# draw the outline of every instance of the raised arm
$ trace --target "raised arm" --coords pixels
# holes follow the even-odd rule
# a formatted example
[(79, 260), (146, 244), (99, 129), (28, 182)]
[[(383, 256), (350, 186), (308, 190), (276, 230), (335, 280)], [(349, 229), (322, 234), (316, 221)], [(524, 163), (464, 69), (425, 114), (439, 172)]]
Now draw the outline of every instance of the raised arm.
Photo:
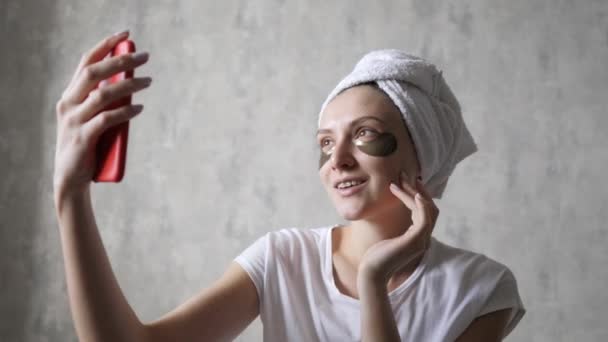
[(155, 342), (184, 341), (229, 341), (239, 335), (259, 314), (259, 302), (255, 286), (245, 271), (237, 263), (232, 262), (223, 276), (213, 284), (158, 320), (145, 324), (140, 321), (126, 300), (114, 275), (97, 228), (91, 208), (90, 195), (86, 192), (72, 195), (62, 201), (62, 211), (58, 212), (69, 299), (74, 323), (80, 341), (132, 341)]
[(259, 315), (259, 302), (257, 293), (253, 282), (239, 264), (233, 261), (222, 277), (210, 287), (204, 290), (169, 313), (156, 321), (146, 324), (146, 331), (150, 342), (187, 341), (232, 341)]
[(94, 150), (98, 138), (107, 128), (132, 118), (141, 111), (141, 107), (128, 105), (108, 111), (98, 112), (117, 99), (147, 87), (150, 83), (150, 78), (134, 78), (96, 89), (98, 82), (118, 72), (135, 68), (147, 61), (147, 54), (130, 54), (107, 59), (103, 59), (118, 42), (127, 38), (128, 33), (122, 33), (105, 39), (83, 56), (74, 76), (57, 104), (57, 142), (55, 154), (54, 187), (55, 210), (58, 221), (71, 311), (79, 341), (152, 342), (179, 341), (220, 341), (234, 339), (258, 314), (258, 299), (255, 286), (244, 270), (234, 262), (218, 281), (157, 321), (145, 324), (140, 321), (127, 301), (114, 275), (96, 223), (91, 202), (90, 185), (96, 160)]

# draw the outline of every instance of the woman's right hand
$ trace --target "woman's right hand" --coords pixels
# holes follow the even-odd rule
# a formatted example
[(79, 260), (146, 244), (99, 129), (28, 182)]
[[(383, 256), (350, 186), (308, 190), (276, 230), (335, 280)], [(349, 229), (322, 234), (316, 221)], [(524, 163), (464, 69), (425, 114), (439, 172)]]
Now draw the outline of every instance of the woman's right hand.
[(132, 53), (104, 59), (113, 49), (117, 43), (127, 38), (130, 33), (127, 31), (105, 38), (92, 49), (83, 55), (79, 64), (69, 84), (56, 104), (57, 134), (53, 182), (55, 192), (63, 193), (87, 189), (92, 179), (96, 161), (95, 149), (98, 140), (102, 133), (108, 128), (132, 118), (143, 110), (143, 105), (127, 105), (108, 111), (99, 112), (116, 100), (148, 87), (152, 79), (148, 77), (136, 77), (98, 88), (99, 82), (106, 79), (119, 72), (133, 69), (147, 62), (148, 58), (148, 53)]

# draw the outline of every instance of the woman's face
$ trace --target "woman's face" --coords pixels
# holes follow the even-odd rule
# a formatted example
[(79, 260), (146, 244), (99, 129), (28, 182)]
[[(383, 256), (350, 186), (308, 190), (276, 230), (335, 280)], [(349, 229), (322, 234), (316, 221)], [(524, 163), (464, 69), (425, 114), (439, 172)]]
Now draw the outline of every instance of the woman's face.
[[(403, 121), (399, 110), (390, 99), (380, 90), (368, 85), (360, 85), (345, 90), (328, 103), (322, 115), (317, 140), (321, 154), (319, 173), (321, 181), (338, 212), (344, 219), (352, 221), (375, 216), (386, 210), (403, 206), (400, 200), (389, 191), (390, 182), (399, 184), (399, 172), (404, 169), (409, 176), (408, 182), (412, 185), (419, 173), (415, 149)], [(353, 179), (364, 183), (345, 189), (339, 189), (339, 182), (346, 179)]]

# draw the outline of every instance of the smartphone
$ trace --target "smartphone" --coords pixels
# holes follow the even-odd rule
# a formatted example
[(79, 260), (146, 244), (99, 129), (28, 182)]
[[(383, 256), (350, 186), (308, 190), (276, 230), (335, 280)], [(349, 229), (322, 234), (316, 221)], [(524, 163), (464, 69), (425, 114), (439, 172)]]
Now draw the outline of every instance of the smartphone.
[[(120, 182), (124, 175), (126, 164), (127, 145), (129, 126), (129, 120), (107, 129), (100, 137), (96, 146), (96, 166), (93, 177), (93, 182)], [(129, 40), (125, 40), (118, 43), (112, 51), (111, 56), (115, 56), (135, 52), (135, 45), (133, 41)], [(117, 73), (108, 79), (103, 81), (98, 84), (98, 88), (121, 81), (125, 79), (133, 78), (133, 70)], [(114, 102), (109, 105), (100, 112), (117, 108), (122, 106), (131, 104), (131, 94)]]

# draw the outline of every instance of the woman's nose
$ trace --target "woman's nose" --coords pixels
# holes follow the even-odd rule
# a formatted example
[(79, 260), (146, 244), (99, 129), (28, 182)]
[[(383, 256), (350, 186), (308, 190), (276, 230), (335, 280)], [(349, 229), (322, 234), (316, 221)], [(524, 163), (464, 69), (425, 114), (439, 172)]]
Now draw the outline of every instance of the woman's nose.
[(344, 141), (335, 145), (330, 159), (331, 164), (332, 168), (337, 169), (344, 169), (352, 167), (356, 162), (354, 157), (352, 151), (353, 144), (349, 141)]

